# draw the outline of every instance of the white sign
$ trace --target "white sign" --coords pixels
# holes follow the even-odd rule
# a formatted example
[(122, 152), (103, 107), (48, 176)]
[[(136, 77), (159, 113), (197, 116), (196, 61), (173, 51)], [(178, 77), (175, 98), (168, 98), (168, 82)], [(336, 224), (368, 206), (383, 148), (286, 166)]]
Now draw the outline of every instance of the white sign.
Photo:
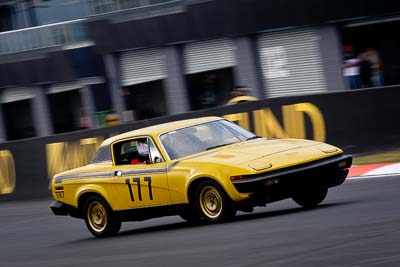
[(281, 46), (271, 47), (261, 49), (261, 56), (262, 62), (266, 62), (266, 67), (263, 71), (264, 77), (267, 79), (272, 79), (289, 77), (290, 73), (288, 69), (288, 56), (285, 47)]

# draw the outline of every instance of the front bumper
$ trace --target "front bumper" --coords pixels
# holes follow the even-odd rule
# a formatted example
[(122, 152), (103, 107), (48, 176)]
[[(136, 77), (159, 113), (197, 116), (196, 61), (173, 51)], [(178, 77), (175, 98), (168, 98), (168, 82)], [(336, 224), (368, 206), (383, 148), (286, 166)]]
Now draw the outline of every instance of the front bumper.
[(256, 175), (250, 175), (240, 180), (233, 181), (235, 188), (241, 193), (263, 193), (277, 191), (281, 191), (289, 194), (301, 188), (312, 186), (318, 186), (333, 187), (342, 184), (345, 180), (348, 174), (348, 168), (350, 168), (352, 163), (352, 156), (345, 155), (341, 155), (295, 166), (279, 170), (264, 173)]
[(69, 216), (67, 215), (74, 217), (81, 218), (81, 217), (78, 212), (78, 210), (74, 207), (58, 201), (55, 201), (51, 203), (49, 207), (55, 215), (62, 216)]

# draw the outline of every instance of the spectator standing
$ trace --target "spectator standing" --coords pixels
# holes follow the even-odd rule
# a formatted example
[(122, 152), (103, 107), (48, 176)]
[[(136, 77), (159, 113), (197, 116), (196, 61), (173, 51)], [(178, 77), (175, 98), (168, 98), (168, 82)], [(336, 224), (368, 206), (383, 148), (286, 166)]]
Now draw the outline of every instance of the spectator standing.
[(365, 52), (359, 55), (360, 60), (361, 58), (360, 69), (361, 87), (364, 88), (372, 87), (371, 76), (371, 65), (369, 61), (367, 60), (366, 59), (366, 54)]
[(364, 60), (368, 62), (370, 66), (370, 77), (371, 83), (373, 87), (378, 87), (383, 86), (382, 67), (382, 63), (380, 59), (379, 53), (373, 48), (367, 48), (365, 53), (364, 56)]
[(354, 56), (353, 49), (353, 47), (349, 45), (344, 47), (344, 52), (345, 58), (343, 66), (344, 70), (343, 69), (343, 74), (346, 78), (350, 88), (353, 89), (359, 89), (361, 86), (360, 69), (360, 65), (362, 61), (360, 58)]

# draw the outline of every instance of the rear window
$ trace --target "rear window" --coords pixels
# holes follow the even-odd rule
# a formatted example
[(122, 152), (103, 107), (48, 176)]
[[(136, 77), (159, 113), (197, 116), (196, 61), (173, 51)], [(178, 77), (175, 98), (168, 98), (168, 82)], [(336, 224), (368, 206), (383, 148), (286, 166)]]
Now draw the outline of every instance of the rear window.
[(91, 163), (98, 163), (102, 162), (111, 161), (111, 153), (110, 146), (103, 146), (98, 149)]

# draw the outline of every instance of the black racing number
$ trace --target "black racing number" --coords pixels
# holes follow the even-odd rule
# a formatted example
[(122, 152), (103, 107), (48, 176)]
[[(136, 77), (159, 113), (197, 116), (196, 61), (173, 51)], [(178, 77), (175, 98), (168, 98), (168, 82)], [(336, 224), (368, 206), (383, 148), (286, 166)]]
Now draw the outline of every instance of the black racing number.
[(137, 185), (138, 191), (138, 195), (139, 201), (142, 201), (141, 186), (140, 182), (140, 178), (134, 178), (132, 179)]
[(134, 201), (134, 198), (131, 185), (130, 183), (130, 179), (128, 177), (125, 181), (125, 182), (128, 186), (129, 191), (130, 195), (131, 201)]
[[(138, 200), (141, 201), (142, 201), (141, 185), (140, 178), (132, 178), (132, 182), (137, 184), (138, 194)], [(148, 183), (149, 196), (150, 200), (153, 200), (152, 187), (152, 178), (150, 177), (144, 177), (144, 181)], [(131, 183), (129, 178), (128, 177), (125, 181), (125, 182), (128, 186), (130, 197), (132, 202), (136, 201), (135, 200), (133, 192)]]
[(153, 201), (152, 188), (151, 184), (152, 180), (151, 177), (144, 177), (144, 181), (148, 182), (149, 197), (151, 201), (152, 199)]
[[(55, 193), (57, 198), (64, 198), (64, 191), (56, 191)], [(152, 197), (151, 198), (152, 200)]]

